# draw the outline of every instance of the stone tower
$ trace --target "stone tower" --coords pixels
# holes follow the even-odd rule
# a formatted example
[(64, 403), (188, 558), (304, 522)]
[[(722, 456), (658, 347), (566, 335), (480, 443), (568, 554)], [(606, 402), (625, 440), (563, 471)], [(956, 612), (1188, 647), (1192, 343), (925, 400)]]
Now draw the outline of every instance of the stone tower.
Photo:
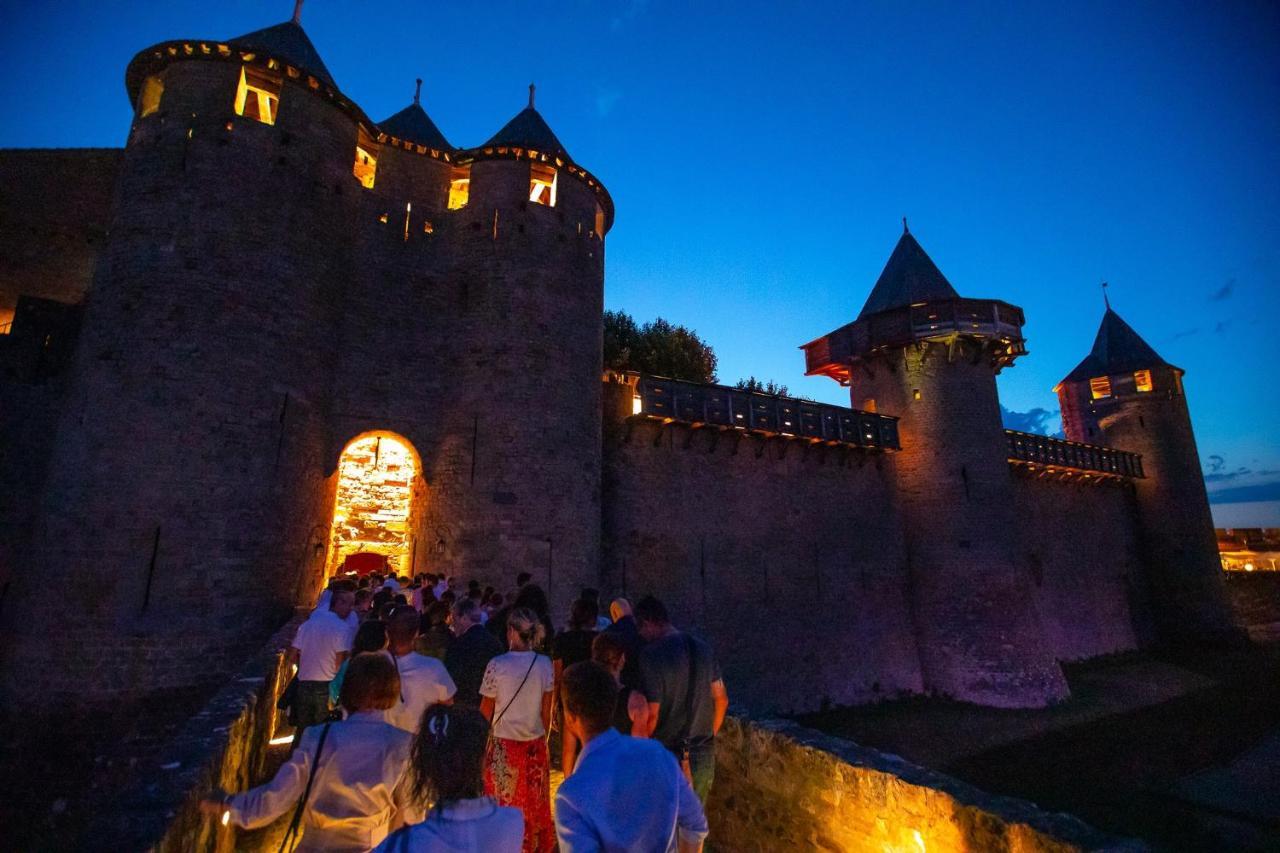
[(1140, 532), (1147, 557), (1152, 602), (1166, 640), (1221, 638), (1234, 634), (1207, 497), (1182, 379), (1184, 371), (1161, 358), (1108, 304), (1090, 354), (1056, 386), (1066, 435), (1069, 440), (1110, 446), (1141, 454), (1145, 477), (1135, 481)]
[(1017, 518), (996, 389), (996, 373), (1024, 352), (1021, 310), (1002, 301), (961, 298), (906, 228), (856, 321), (807, 346), (810, 372), (829, 375), (850, 386), (852, 407), (898, 415), (902, 450), (888, 459), (906, 534), (914, 622), (926, 689), (962, 700), (1003, 707), (1037, 707), (1067, 697), (1067, 687), (1032, 607), (1026, 568), (1017, 559), (1014, 540)]

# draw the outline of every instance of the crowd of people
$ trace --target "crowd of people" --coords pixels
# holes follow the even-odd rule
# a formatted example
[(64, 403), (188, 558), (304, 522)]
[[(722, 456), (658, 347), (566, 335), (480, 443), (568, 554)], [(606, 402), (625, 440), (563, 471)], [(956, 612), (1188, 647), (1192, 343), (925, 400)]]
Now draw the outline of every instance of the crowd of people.
[[(709, 829), (704, 810), (715, 772), (714, 741), (730, 701), (710, 645), (675, 626), (657, 598), (614, 599), (602, 615), (598, 591), (583, 588), (563, 629), (555, 631), (546, 593), (523, 572), (510, 593), (429, 573), (410, 578), (376, 573), (333, 579), (296, 635), (288, 656), (295, 674), (280, 701), (296, 731), (290, 756), (270, 782), (242, 793), (213, 792), (201, 802), (203, 810), (241, 828), (265, 827), (293, 810), (284, 847), (304, 851), (525, 851), (670, 851), (684, 853), (701, 850)], [(565, 778), (551, 803), (552, 741)]]

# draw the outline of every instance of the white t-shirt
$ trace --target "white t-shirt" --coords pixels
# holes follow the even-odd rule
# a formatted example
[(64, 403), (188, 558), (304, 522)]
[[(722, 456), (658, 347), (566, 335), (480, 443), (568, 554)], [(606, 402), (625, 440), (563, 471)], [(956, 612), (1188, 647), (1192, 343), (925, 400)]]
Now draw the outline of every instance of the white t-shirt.
[(550, 657), (538, 654), (535, 664), (533, 651), (518, 652), (514, 651), (493, 658), (487, 666), (480, 689), (480, 694), (495, 700), (494, 718), (497, 722), (493, 730), (493, 736), (509, 740), (528, 741), (542, 737), (545, 733), (541, 713), (543, 695), (554, 690), (554, 671)]
[(341, 619), (331, 610), (315, 611), (299, 628), (291, 646), (300, 652), (299, 668), (297, 676), (300, 681), (332, 681), (339, 668), (336, 657), (339, 652), (350, 652), (355, 631), (347, 622)]
[(416, 734), (424, 711), (431, 705), (449, 700), (456, 692), (455, 684), (442, 662), (435, 658), (411, 652), (401, 657), (392, 657), (400, 676), (402, 701), (398, 700), (384, 715), (388, 723), (410, 733)]

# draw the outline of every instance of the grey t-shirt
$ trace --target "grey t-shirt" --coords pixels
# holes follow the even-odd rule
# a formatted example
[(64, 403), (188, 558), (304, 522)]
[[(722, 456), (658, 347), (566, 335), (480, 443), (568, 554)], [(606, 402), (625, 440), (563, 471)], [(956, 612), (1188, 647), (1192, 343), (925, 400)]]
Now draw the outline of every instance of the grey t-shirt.
[[(688, 737), (695, 742), (708, 739), (713, 736), (714, 706), (710, 685), (723, 677), (710, 646), (699, 638), (680, 632), (652, 642), (645, 646), (640, 657), (642, 690), (648, 701), (660, 705), (658, 723), (652, 737), (673, 750), (682, 738)], [(695, 659), (694, 674), (697, 683), (691, 683), (689, 653), (691, 643)], [(687, 713), (692, 717), (691, 721), (686, 720)]]

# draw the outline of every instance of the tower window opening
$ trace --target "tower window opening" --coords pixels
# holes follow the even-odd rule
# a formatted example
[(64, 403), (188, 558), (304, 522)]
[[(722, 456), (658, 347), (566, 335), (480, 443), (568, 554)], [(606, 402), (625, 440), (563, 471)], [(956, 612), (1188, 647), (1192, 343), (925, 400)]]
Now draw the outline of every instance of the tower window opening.
[(277, 115), (282, 82), (280, 78), (253, 67), (242, 66), (235, 102), (235, 111), (237, 115), (245, 116), (269, 125), (274, 125)]
[(396, 574), (411, 573), (414, 486), (418, 465), (414, 452), (407, 442), (391, 435), (375, 434), (360, 438), (350, 444), (343, 453), (338, 464), (338, 483), (330, 539), (328, 575), (340, 571), (348, 558), (357, 554), (383, 555)]
[(461, 209), (467, 205), (469, 198), (470, 174), (470, 166), (458, 166), (452, 168), (451, 172), (448, 202), (447, 206), (449, 210)]
[(601, 205), (597, 204), (595, 208), (595, 222), (594, 227), (595, 233), (598, 238), (603, 239), (604, 235), (605, 217), (603, 209)]
[(362, 125), (358, 129), (358, 135), (353, 166), (353, 174), (364, 188), (370, 189), (374, 187), (376, 171), (378, 146), (364, 128)]
[(1099, 399), (1109, 397), (1112, 395), (1111, 385), (1109, 377), (1104, 376), (1090, 379), (1091, 399)]
[(554, 207), (556, 202), (557, 172), (555, 168), (541, 163), (530, 163), (530, 188), (529, 201), (538, 204)]
[(164, 89), (163, 80), (157, 75), (150, 75), (144, 81), (138, 98), (138, 113), (140, 118), (144, 118), (156, 112), (159, 108), (162, 98)]
[(1153, 388), (1150, 370), (1141, 370), (1134, 373), (1135, 387), (1137, 392), (1151, 392)]

